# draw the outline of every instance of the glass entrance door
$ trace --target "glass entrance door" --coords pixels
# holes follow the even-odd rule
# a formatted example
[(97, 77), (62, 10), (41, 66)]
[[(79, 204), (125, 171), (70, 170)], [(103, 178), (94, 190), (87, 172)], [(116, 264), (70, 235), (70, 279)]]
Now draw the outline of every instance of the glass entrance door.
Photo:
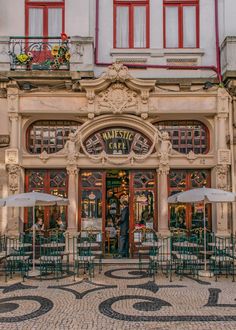
[(80, 200), (79, 205), (79, 230), (83, 230), (87, 228), (93, 228), (102, 232), (103, 242), (103, 248), (105, 255), (110, 256), (118, 254), (119, 250), (120, 228), (119, 222), (122, 208), (122, 200), (129, 200), (129, 239), (130, 253), (132, 256), (133, 242), (134, 242), (133, 235), (134, 229), (142, 227), (149, 228), (157, 230), (156, 177), (154, 170), (133, 170), (135, 171), (111, 169), (112, 170), (101, 171), (91, 170), (85, 171), (81, 171), (79, 187), (79, 196)]

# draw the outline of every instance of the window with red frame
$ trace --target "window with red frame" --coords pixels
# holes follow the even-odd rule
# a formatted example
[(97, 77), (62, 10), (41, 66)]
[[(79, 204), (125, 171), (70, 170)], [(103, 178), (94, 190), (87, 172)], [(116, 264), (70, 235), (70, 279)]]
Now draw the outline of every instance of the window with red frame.
[(39, 37), (56, 36), (54, 37), (60, 36), (61, 33), (64, 32), (64, 0), (26, 0), (26, 36), (31, 36), (29, 37), (35, 36)]
[(164, 48), (199, 48), (199, 0), (163, 0), (164, 8)]
[(149, 0), (132, 0), (128, 1), (120, 0), (114, 0), (114, 48), (149, 48)]

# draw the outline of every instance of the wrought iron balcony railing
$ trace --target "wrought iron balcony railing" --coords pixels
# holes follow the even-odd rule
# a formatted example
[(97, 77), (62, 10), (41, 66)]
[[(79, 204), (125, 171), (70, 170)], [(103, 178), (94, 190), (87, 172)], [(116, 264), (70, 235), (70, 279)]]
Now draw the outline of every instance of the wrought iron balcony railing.
[(9, 50), (10, 62), (10, 66), (11, 70), (70, 70), (70, 41), (67, 37), (49, 37), (45, 38), (39, 37), (10, 37)]

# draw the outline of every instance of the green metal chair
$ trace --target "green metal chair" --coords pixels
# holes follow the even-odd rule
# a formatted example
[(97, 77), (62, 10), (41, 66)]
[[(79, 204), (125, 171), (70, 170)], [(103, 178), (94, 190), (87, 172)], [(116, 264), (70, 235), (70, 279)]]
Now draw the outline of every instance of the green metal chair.
[(43, 277), (51, 276), (56, 277), (57, 282), (58, 281), (60, 276), (62, 276), (63, 272), (63, 255), (65, 247), (65, 244), (58, 241), (53, 238), (53, 240), (50, 236), (49, 238), (45, 238), (41, 237), (40, 240), (40, 256), (39, 260), (40, 266), (40, 279), (41, 281)]
[(173, 248), (175, 248), (174, 252), (175, 260), (175, 270), (181, 281), (184, 274), (189, 274), (194, 276), (198, 276), (199, 266), (200, 262), (199, 257), (199, 248), (200, 246), (197, 238), (194, 236), (193, 238), (189, 237), (184, 240), (177, 241), (173, 243)]
[(89, 238), (87, 237), (81, 237), (81, 235), (78, 235), (74, 237), (73, 245), (74, 249), (74, 257), (73, 255), (74, 263), (74, 281), (76, 276), (77, 276), (78, 278), (80, 269), (82, 268), (84, 278), (87, 278), (87, 272), (89, 273), (89, 277), (90, 279), (95, 276), (94, 275), (94, 261), (95, 257), (92, 253), (91, 246), (91, 242)]
[(213, 249), (213, 254), (210, 259), (210, 268), (213, 273), (214, 273), (215, 279), (217, 282), (219, 276), (224, 275), (227, 277), (231, 273), (232, 269), (232, 264), (233, 266), (233, 278), (234, 276), (234, 253), (235, 247), (231, 237), (215, 237), (215, 239)]
[(25, 248), (23, 243), (18, 239), (20, 238), (7, 237), (6, 242), (6, 257), (4, 261), (4, 265), (5, 279), (6, 283), (8, 277), (12, 278), (14, 274), (18, 273), (22, 274), (21, 275), (24, 282), (25, 277), (27, 277), (30, 266), (29, 260), (30, 256), (26, 254)]
[(97, 229), (97, 228), (90, 226), (92, 227), (88, 227), (83, 231), (81, 231), (81, 235), (80, 236), (81, 238), (86, 237), (90, 243), (91, 253), (95, 258), (94, 263), (98, 260), (99, 269), (99, 273), (101, 273), (102, 269), (103, 248), (102, 239), (102, 231)]
[(158, 237), (153, 247), (150, 251), (149, 260), (149, 264), (148, 271), (151, 276), (153, 276), (153, 280), (155, 281), (155, 277), (159, 269), (168, 279), (169, 277), (170, 283), (172, 280), (172, 264), (171, 241), (171, 237), (169, 236), (167, 237)]

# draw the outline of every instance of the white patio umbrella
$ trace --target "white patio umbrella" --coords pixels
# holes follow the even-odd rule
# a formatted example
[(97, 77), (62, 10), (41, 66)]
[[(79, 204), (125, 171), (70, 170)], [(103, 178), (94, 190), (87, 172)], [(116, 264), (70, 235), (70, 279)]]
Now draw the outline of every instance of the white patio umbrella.
[(3, 206), (12, 207), (33, 207), (33, 268), (31, 273), (29, 275), (34, 276), (38, 275), (38, 274), (35, 269), (35, 225), (34, 227), (35, 221), (35, 206), (43, 206), (64, 205), (68, 205), (69, 203), (68, 199), (66, 199), (52, 195), (44, 193), (34, 192), (28, 192), (30, 193), (25, 193), (17, 194), (9, 196), (6, 198), (0, 199), (0, 206), (5, 207)]
[(186, 191), (173, 195), (168, 198), (168, 203), (191, 203), (202, 202), (204, 203), (203, 210), (204, 235), (204, 270), (205, 274), (207, 273), (206, 266), (207, 266), (206, 257), (206, 226), (205, 209), (205, 205), (208, 203), (213, 203), (234, 202), (235, 200), (235, 193), (230, 192), (218, 189), (208, 188), (205, 187), (201, 188), (197, 188)]

